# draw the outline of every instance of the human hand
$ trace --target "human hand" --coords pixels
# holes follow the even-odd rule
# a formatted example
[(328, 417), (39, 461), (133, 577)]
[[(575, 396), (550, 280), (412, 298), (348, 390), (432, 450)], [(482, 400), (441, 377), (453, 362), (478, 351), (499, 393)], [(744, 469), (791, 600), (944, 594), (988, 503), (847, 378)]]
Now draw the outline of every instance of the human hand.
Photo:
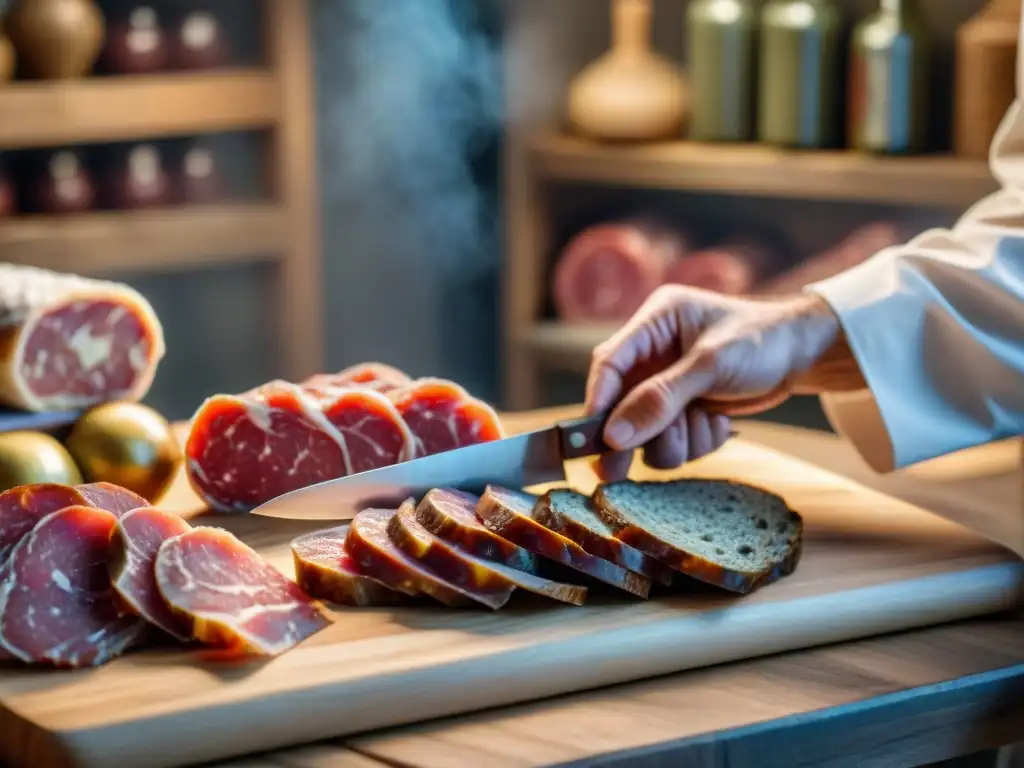
[(729, 417), (766, 411), (794, 394), (864, 388), (864, 381), (844, 339), (838, 320), (826, 302), (814, 294), (767, 300), (739, 299), (685, 286), (660, 287), (619, 331), (594, 350), (587, 386), (586, 411), (591, 414), (611, 410), (604, 432), (605, 441), (620, 453), (603, 456), (597, 469), (605, 481), (625, 477), (635, 448), (643, 447), (644, 462), (655, 469), (670, 469), (716, 450), (730, 435)]

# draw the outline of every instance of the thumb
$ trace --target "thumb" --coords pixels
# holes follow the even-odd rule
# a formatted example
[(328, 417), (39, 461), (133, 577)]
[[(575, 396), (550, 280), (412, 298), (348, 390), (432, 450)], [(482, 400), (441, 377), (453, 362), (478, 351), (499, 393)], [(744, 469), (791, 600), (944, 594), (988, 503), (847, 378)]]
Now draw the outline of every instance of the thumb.
[(661, 433), (680, 417), (691, 402), (708, 392), (715, 385), (716, 375), (713, 357), (703, 350), (694, 350), (682, 359), (633, 388), (612, 411), (606, 423), (604, 439), (613, 449), (621, 451), (637, 448)]

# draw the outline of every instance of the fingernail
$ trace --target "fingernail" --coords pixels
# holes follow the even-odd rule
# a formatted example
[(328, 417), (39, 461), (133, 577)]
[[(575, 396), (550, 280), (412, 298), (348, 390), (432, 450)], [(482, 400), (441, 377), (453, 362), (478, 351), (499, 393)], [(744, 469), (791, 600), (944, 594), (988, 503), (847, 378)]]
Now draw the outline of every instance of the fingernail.
[(634, 436), (636, 430), (630, 422), (622, 420), (618, 420), (609, 424), (606, 428), (605, 433), (605, 439), (615, 447), (619, 448), (624, 447), (627, 442)]

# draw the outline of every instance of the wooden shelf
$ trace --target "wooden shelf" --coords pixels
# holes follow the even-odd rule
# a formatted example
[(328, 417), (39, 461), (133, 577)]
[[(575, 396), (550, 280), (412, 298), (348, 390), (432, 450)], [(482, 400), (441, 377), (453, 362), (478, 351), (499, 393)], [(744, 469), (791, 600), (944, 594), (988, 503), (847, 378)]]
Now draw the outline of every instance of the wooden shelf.
[(538, 323), (516, 338), (516, 343), (528, 349), (547, 367), (577, 373), (585, 373), (588, 369), (594, 347), (609, 338), (617, 328), (617, 324), (597, 325), (577, 325), (551, 321)]
[(679, 142), (645, 145), (605, 145), (563, 136), (550, 136), (533, 139), (530, 154), (536, 174), (548, 180), (689, 191), (698, 191), (772, 197), (839, 200), (958, 208), (963, 210), (998, 188), (986, 162), (943, 156), (896, 157), (873, 157), (850, 152), (802, 152), (781, 150), (757, 145), (722, 145)]
[(186, 134), (262, 128), (275, 125), (280, 117), (280, 103), (277, 79), (270, 71), (259, 69), (239, 69), (193, 74), (168, 74), (145, 76), (96, 77), (67, 82), (14, 82), (0, 86), (0, 148), (14, 149), (163, 137)]
[(248, 263), (278, 259), (288, 244), (288, 222), (285, 210), (274, 204), (228, 204), (211, 206), (177, 207), (145, 211), (99, 212), (70, 216), (29, 216), (0, 220), (0, 260), (83, 274), (95, 275), (113, 272), (170, 272), (232, 262)]

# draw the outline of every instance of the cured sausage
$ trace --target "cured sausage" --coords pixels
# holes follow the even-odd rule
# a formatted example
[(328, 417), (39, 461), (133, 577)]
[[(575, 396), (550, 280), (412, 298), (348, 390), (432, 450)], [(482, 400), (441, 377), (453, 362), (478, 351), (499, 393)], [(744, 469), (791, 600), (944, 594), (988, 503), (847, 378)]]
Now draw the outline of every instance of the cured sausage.
[(419, 380), (408, 386), (390, 393), (397, 409), (415, 438), (415, 456), (427, 456), (478, 443), (502, 439), (504, 431), (497, 413), (484, 402), (473, 397), (460, 385), (441, 379), (428, 378)]
[(749, 294), (763, 278), (773, 270), (776, 260), (773, 253), (760, 243), (746, 239), (736, 239), (690, 254), (679, 260), (666, 271), (665, 282), (695, 287), (728, 295)]
[(151, 305), (139, 293), (125, 284), (91, 279), (31, 267), (0, 263), (0, 404), (31, 411), (57, 411), (82, 409), (111, 400), (140, 400), (148, 391), (165, 350), (162, 327)]
[(321, 610), (319, 604), (302, 591), (296, 583), (281, 574), (254, 551), (227, 531), (210, 527), (196, 527), (164, 541), (159, 548), (155, 565), (155, 580), (161, 596), (172, 611), (192, 626), (189, 634), (202, 643), (249, 655), (274, 656), (286, 651), (328, 626), (330, 622)]
[(474, 556), (433, 534), (417, 521), (415, 508), (411, 504), (403, 507), (389, 519), (387, 533), (398, 548), (450, 583), (475, 594), (505, 593), (509, 589), (520, 588), (558, 601), (582, 606), (587, 593), (586, 587), (552, 581)]
[(497, 534), (514, 542), (527, 549), (578, 571), (598, 580), (643, 598), (647, 598), (651, 584), (650, 580), (610, 562), (587, 553), (579, 545), (562, 535), (543, 526), (531, 517), (536, 498), (526, 493), (488, 486), (477, 507), (477, 513), (486, 526)]
[(345, 548), (345, 542), (350, 526), (347, 522), (340, 526), (303, 535), (292, 541), (291, 548), (298, 585), (308, 594), (315, 598), (342, 605), (362, 607), (398, 605), (412, 601), (410, 597), (392, 589), (379, 580), (361, 573), (358, 567)]
[(340, 436), (345, 461), (344, 474), (348, 475), (392, 465), (415, 457), (416, 446), (412, 432), (394, 404), (386, 396), (375, 390), (342, 389), (337, 391), (323, 402), (323, 414)]
[(21, 661), (71, 668), (98, 666), (123, 653), (143, 638), (147, 628), (146, 622), (124, 611), (112, 588), (107, 569), (107, 554), (116, 519), (110, 512), (87, 506), (69, 506), (52, 513), (41, 519), (15, 547), (0, 570), (0, 647)]
[(331, 390), (346, 387), (360, 387), (373, 389), (382, 392), (387, 392), (412, 384), (412, 379), (398, 368), (383, 363), (369, 362), (351, 366), (337, 373), (314, 375), (301, 384), (303, 389), (318, 396), (330, 395)]
[(175, 639), (184, 642), (191, 640), (189, 623), (173, 613), (164, 601), (157, 587), (155, 576), (155, 564), (158, 551), (164, 541), (188, 531), (192, 527), (184, 519), (170, 512), (151, 507), (140, 507), (121, 516), (113, 530), (108, 564), (111, 581), (114, 589), (130, 612), (143, 618)]
[[(498, 609), (508, 601), (513, 591), (512, 587), (488, 593), (481, 593), (459, 587), (447, 581), (398, 548), (388, 534), (388, 524), (398, 510), (369, 509), (358, 513), (352, 521), (345, 543), (345, 548), (363, 573), (374, 577), (393, 589), (410, 595), (425, 594), (450, 607), (463, 607), (475, 602), (482, 604), (492, 609)], [(412, 507), (412, 500), (402, 505), (402, 509)]]

